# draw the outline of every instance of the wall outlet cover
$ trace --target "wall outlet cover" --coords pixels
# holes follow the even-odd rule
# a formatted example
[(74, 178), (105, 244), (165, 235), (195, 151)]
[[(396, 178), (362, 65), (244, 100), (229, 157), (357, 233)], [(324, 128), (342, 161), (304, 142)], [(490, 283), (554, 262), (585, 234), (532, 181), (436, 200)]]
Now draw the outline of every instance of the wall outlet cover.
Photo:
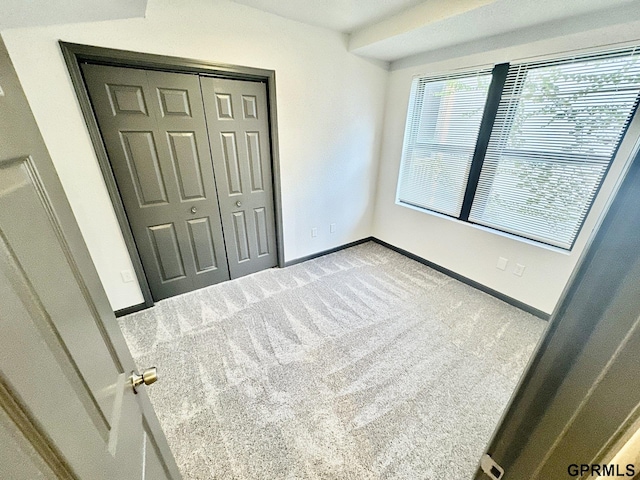
[(526, 267), (524, 265), (520, 264), (516, 264), (516, 265), (514, 269), (513, 274), (517, 276), (522, 276)]
[(336, 223), (331, 223), (330, 226), (330, 233), (335, 233), (336, 231)]
[(501, 270), (505, 270), (507, 266), (508, 262), (508, 259), (503, 257), (499, 257), (498, 260), (496, 267), (497, 268)]
[(318, 233), (318, 231), (317, 227), (313, 227), (311, 230), (311, 236), (313, 237), (317, 237)]
[(121, 275), (123, 282), (128, 283), (132, 282), (134, 281), (134, 277), (132, 272), (130, 271), (132, 270), (123, 270), (122, 272), (121, 270)]

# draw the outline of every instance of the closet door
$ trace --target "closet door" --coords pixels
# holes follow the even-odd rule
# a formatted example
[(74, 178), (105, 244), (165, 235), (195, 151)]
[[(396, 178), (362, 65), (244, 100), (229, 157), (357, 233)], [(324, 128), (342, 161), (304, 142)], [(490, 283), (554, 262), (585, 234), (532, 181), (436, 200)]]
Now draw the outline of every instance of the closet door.
[(227, 256), (231, 278), (235, 278), (275, 266), (277, 262), (273, 194), (266, 87), (264, 83), (201, 77), (201, 84), (215, 174), (218, 181), (218, 195), (227, 251)]
[(170, 73), (88, 64), (81, 67), (120, 193), (154, 299), (158, 300), (229, 279), (217, 197), (198, 75)]

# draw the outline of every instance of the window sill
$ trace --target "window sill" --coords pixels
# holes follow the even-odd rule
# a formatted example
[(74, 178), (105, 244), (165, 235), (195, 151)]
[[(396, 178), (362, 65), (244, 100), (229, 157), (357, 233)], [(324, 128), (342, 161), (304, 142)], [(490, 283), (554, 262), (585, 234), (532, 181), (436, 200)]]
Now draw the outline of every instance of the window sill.
[(395, 204), (399, 206), (432, 216), (456, 223), (461, 225), (483, 231), (495, 235), (546, 250), (567, 256), (571, 255), (572, 251), (526, 238), (513, 234), (494, 229), (483, 225), (463, 221), (451, 216), (412, 205), (396, 200)]

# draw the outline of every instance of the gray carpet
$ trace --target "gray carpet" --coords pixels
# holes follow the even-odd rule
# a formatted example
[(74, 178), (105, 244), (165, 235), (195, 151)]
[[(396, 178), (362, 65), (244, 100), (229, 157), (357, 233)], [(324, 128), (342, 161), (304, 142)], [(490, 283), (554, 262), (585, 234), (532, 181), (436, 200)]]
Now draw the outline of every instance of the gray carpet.
[(159, 302), (155, 307), (120, 319), (121, 327), (139, 367), (157, 365), (161, 380), (148, 391), (185, 479), (430, 479), (468, 480), (547, 322), (541, 320), (377, 244), (369, 243), (283, 269), (273, 269)]

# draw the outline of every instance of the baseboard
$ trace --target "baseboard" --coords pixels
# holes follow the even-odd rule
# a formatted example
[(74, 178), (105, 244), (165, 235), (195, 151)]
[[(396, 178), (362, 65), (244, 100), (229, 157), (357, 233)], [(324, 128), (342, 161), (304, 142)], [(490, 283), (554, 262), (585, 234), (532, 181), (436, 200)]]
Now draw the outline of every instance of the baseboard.
[[(306, 256), (285, 262), (285, 267), (291, 266), (348, 248), (372, 241), (442, 273), (470, 286), (495, 297), (505, 302), (544, 320), (549, 320), (550, 315), (542, 311), (473, 280), (423, 258), (419, 256), (374, 237), (370, 236), (365, 238)], [(140, 311), (149, 307), (145, 303), (141, 303), (116, 311), (114, 316), (119, 317)]]
[(310, 255), (285, 262), (285, 267), (287, 267), (310, 260), (332, 253), (348, 248), (356, 246), (371, 241), (375, 241), (374, 237), (367, 237), (362, 239), (319, 252)]
[[(285, 262), (284, 266), (287, 267), (323, 256), (332, 253), (368, 242), (374, 240), (373, 237), (367, 237), (362, 239), (335, 247), (331, 249), (326, 250), (300, 258)], [(134, 313), (149, 308), (154, 305), (149, 305), (142, 303), (115, 311), (115, 316), (119, 317)]]
[(131, 306), (118, 310), (114, 312), (116, 317), (120, 317), (140, 311), (151, 307), (145, 303), (135, 305)]
[(449, 276), (468, 285), (495, 297), (505, 302), (544, 320), (549, 320), (550, 315), (542, 311), (520, 301), (488, 287), (482, 284), (441, 266), (412, 253), (381, 240), (370, 236), (370, 240), (397, 252), (409, 258), (425, 265)]

